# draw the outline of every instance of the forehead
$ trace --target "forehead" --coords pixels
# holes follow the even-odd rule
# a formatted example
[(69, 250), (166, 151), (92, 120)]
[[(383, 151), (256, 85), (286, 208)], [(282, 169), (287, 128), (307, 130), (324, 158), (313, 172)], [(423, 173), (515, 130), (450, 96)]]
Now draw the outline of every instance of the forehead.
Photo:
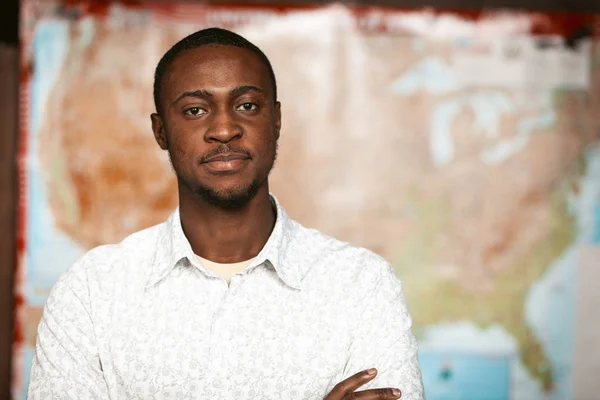
[(229, 89), (243, 85), (253, 85), (262, 88), (266, 94), (270, 93), (270, 82), (268, 69), (258, 55), (248, 49), (225, 45), (205, 45), (200, 47), (183, 51), (177, 55), (165, 73), (162, 90), (166, 98), (177, 97), (182, 91), (204, 89), (208, 90)]

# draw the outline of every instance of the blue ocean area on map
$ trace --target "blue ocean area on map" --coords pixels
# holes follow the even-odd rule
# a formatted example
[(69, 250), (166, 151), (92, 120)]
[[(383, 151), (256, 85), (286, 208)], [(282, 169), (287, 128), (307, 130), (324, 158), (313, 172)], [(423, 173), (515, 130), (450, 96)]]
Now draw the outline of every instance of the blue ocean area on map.
[[(45, 186), (46, 170), (39, 165), (40, 161), (36, 156), (27, 160), (29, 193), (27, 241), (28, 245), (26, 294), (28, 303), (37, 306), (43, 306), (50, 290), (60, 275), (82, 254), (84, 250), (56, 228), (48, 200)], [(31, 154), (39, 154), (39, 129), (43, 116), (44, 105), (49, 93), (57, 78), (68, 47), (68, 25), (63, 22), (49, 22), (40, 25), (33, 45), (36, 63), (45, 68), (35, 68), (31, 88), (31, 102), (29, 124), (30, 135), (29, 142)]]
[(596, 245), (600, 245), (600, 203), (598, 203), (595, 208), (594, 211), (595, 225), (593, 233), (592, 232), (590, 243)]
[(511, 364), (515, 355), (497, 355), (470, 353), (460, 353), (425, 351), (421, 351), (419, 356), (427, 400), (507, 400), (511, 397), (509, 392), (511, 375)]

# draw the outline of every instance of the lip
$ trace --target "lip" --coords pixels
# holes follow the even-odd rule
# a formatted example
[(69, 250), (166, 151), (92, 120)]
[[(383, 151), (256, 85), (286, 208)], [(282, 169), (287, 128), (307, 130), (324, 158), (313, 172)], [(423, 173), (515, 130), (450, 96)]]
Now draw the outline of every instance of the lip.
[(204, 161), (204, 163), (208, 163), (218, 161), (227, 161), (236, 160), (247, 159), (248, 157), (247, 155), (238, 153), (223, 153), (225, 154), (220, 154), (212, 157)]
[(243, 154), (235, 153), (228, 154), (220, 154), (216, 156), (210, 158), (204, 161), (203, 165), (212, 172), (217, 173), (226, 173), (235, 172), (239, 170), (246, 164), (249, 159), (249, 157)]

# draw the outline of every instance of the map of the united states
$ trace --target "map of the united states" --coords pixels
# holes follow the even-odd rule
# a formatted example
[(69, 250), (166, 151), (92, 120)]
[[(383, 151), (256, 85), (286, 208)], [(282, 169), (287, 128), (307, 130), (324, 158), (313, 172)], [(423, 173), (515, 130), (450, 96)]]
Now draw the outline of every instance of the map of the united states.
[[(343, 8), (312, 15), (310, 29), (320, 34), (307, 34), (306, 20), (279, 19), (264, 25), (238, 28), (267, 53), (275, 67), (283, 113), (283, 124), (278, 161), (271, 177), (271, 188), (295, 220), (379, 253), (394, 265), (404, 287), (422, 349), (436, 348), (435, 328), (464, 324), (480, 334), (496, 330), (506, 337), (528, 387), (512, 394), (524, 400), (528, 392), (543, 396), (556, 391), (571, 361), (560, 358), (527, 315), (528, 295), (554, 264), (565, 261), (565, 271), (577, 269), (577, 261), (561, 260), (579, 242), (584, 241), (586, 196), (600, 177), (593, 167), (600, 157), (595, 150), (600, 124), (600, 45), (595, 47), (590, 90), (524, 89), (498, 86), (474, 87), (462, 84), (453, 65), (454, 41), (407, 35), (366, 34), (343, 22), (352, 18)], [(53, 75), (37, 75), (38, 81), (49, 80), (38, 118), (36, 163), (56, 229), (82, 251), (104, 243), (117, 242), (128, 234), (162, 221), (177, 204), (174, 178), (166, 156), (154, 142), (150, 128), (153, 69), (162, 53), (182, 35), (198, 28), (185, 25), (161, 29), (151, 24), (117, 24), (107, 18), (91, 17), (80, 22), (47, 28), (64, 51)], [(32, 346), (41, 304), (29, 307), (29, 346)], [(555, 318), (568, 326), (573, 310), (564, 317), (557, 308)], [(550, 307), (529, 312), (551, 319)], [(35, 288), (42, 298), (51, 287)], [(557, 340), (568, 341), (569, 334), (558, 333)], [(570, 292), (559, 285), (552, 290)], [(470, 341), (458, 332), (458, 340)], [(469, 349), (468, 342), (457, 347)]]

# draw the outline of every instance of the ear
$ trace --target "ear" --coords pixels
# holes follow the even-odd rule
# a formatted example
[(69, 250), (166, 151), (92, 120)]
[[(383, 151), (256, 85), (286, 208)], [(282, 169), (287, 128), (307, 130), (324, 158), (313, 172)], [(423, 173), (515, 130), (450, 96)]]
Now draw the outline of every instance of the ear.
[(281, 124), (281, 104), (278, 100), (275, 104), (275, 114), (276, 122), (275, 120), (276, 132), (276, 139), (278, 140), (280, 136)]
[(156, 113), (152, 113), (151, 116), (152, 128), (155, 139), (158, 144), (162, 150), (168, 150), (168, 141), (166, 136), (163, 122), (160, 116)]

